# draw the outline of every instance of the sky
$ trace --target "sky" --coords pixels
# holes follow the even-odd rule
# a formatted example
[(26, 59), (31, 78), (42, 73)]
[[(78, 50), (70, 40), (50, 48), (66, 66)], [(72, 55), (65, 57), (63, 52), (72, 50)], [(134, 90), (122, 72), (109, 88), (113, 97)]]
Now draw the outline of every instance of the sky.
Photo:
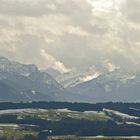
[(74, 70), (81, 71), (87, 71), (93, 69), (100, 71), (113, 71), (117, 69), (124, 69), (128, 71), (139, 71), (140, 69), (140, 0), (0, 0), (0, 55), (19, 62), (27, 64), (32, 63), (37, 65), (41, 69), (53, 68), (58, 70), (63, 73)]

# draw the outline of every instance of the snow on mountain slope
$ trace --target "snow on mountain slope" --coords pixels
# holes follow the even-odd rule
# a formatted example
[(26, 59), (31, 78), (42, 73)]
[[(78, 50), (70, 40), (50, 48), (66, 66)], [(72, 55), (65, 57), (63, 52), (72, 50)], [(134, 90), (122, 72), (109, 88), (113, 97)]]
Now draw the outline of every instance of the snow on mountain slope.
[(92, 71), (84, 72), (73, 71), (66, 73), (60, 75), (56, 77), (56, 80), (62, 84), (65, 88), (68, 88), (73, 87), (81, 83), (97, 78), (100, 74), (100, 73), (93, 70)]
[[(94, 81), (94, 80), (99, 83), (102, 84), (107, 83), (112, 81), (116, 81), (120, 84), (124, 84), (128, 82), (129, 81), (135, 80), (136, 78), (136, 74), (132, 73), (127, 73), (124, 71), (120, 71), (122, 70), (118, 69), (114, 71), (104, 73), (96, 71), (93, 69), (88, 70), (90, 71), (82, 72), (76, 71), (76, 70), (68, 72), (69, 73), (59, 74), (54, 78), (66, 88), (72, 88), (83, 83), (89, 82), (90, 81)], [(108, 87), (103, 87), (106, 88)], [(48, 70), (50, 71), (52, 70)], [(49, 72), (51, 73), (53, 72)], [(119, 86), (118, 84), (117, 86)], [(53, 74), (52, 75), (53, 77)]]

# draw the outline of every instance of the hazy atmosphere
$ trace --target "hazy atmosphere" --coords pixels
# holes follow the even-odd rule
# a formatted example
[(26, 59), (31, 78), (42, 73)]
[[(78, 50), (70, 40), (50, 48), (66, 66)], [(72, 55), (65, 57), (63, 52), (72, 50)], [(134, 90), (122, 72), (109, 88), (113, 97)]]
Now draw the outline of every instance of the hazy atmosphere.
[(131, 140), (140, 140), (140, 0), (0, 0), (0, 140)]
[(39, 68), (44, 69), (51, 67), (62, 72), (67, 72), (72, 70), (85, 71), (92, 69), (99, 72), (109, 71), (113, 71), (116, 69), (121, 69), (135, 72), (140, 69), (140, 9), (140, 0), (0, 0), (0, 55), (23, 63), (33, 63), (39, 66)]

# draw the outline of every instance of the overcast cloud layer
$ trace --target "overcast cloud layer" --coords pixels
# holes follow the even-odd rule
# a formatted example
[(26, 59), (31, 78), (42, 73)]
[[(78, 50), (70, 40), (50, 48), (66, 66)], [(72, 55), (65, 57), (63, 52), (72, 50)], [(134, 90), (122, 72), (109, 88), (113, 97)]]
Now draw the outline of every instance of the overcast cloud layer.
[(126, 69), (129, 71), (135, 71), (140, 69), (140, 0), (0, 0), (0, 55), (25, 63), (33, 63), (44, 69), (52, 67), (62, 72), (66, 72), (72, 69), (76, 69), (81, 71), (93, 68), (99, 71), (103, 71), (107, 70), (112, 71), (119, 68)]

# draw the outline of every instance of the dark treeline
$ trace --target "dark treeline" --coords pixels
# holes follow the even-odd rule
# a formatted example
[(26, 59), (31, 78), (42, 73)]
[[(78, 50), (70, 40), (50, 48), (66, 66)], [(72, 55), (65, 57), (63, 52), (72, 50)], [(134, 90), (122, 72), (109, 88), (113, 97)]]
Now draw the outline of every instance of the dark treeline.
[(138, 116), (140, 117), (140, 103), (115, 103), (111, 102), (105, 103), (98, 103), (94, 104), (84, 103), (77, 103), (61, 102), (39, 102), (23, 103), (12, 103), (6, 102), (8, 103), (0, 103), (0, 110), (9, 109), (14, 109), (29, 108), (33, 108), (50, 109), (57, 109), (68, 108), (69, 110), (78, 111), (102, 111), (104, 107), (105, 108), (110, 109), (118, 111), (131, 115)]

